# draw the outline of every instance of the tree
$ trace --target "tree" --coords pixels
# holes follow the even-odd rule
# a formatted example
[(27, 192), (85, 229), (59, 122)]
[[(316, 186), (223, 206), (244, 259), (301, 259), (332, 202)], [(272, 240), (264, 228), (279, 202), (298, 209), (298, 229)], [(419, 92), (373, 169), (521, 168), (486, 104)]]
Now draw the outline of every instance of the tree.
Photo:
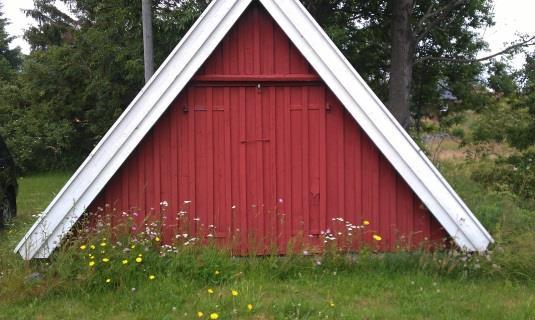
[(32, 50), (45, 50), (53, 46), (59, 46), (65, 43), (72, 42), (74, 33), (76, 26), (76, 22), (67, 14), (58, 9), (54, 4), (55, 0), (34, 0), (34, 8), (29, 10), (25, 10), (25, 14), (37, 22), (37, 26), (32, 26), (26, 31), (24, 36), (30, 45)]
[(308, 9), (334, 40), (350, 61), (378, 94), (401, 124), (408, 127), (411, 123), (411, 108), (418, 114), (431, 104), (437, 106), (445, 86), (457, 96), (464, 98), (470, 93), (467, 89), (477, 83), (477, 77), (483, 69), (479, 64), (452, 65), (436, 58), (473, 58), (486, 44), (478, 37), (477, 29), (492, 23), (491, 0), (398, 0), (394, 1), (382, 0), (302, 0)]
[[(477, 52), (485, 46), (484, 42), (478, 38), (476, 31), (480, 26), (491, 24), (492, 20), (490, 9), (491, 1), (477, 0), (422, 0), (418, 1), (408, 0), (393, 1), (392, 38), (392, 47), (388, 106), (400, 123), (407, 128), (411, 123), (410, 107), (413, 84), (413, 75), (416, 64), (424, 64), (420, 72), (425, 73), (429, 70), (435, 69), (435, 81), (429, 82), (435, 85), (440, 81), (446, 80), (448, 84), (456, 81), (451, 77), (447, 77), (447, 68), (438, 66), (435, 57), (463, 57), (473, 58)], [(429, 89), (420, 83), (420, 88)]]
[(516, 84), (516, 80), (514, 75), (511, 71), (509, 66), (505, 62), (499, 61), (493, 61), (489, 66), (489, 72), (488, 85), (495, 93), (500, 94), (504, 96), (509, 97), (516, 93), (518, 89)]
[(152, 13), (151, 0), (142, 0), (142, 17), (143, 33), (144, 55), (144, 62), (145, 82), (148, 82), (154, 73), (154, 64), (153, 43), (152, 20)]
[(5, 29), (9, 22), (3, 15), (1, 1), (0, 4), (0, 81), (4, 80), (5, 81), (9, 80), (13, 77), (13, 73), (20, 67), (21, 59), (20, 48), (10, 49), (9, 47), (14, 38), (14, 37), (8, 35)]
[(409, 106), (410, 102), (410, 96), (413, 73), (413, 62), (416, 50), (416, 36), (411, 27), (411, 17), (413, 5), (413, 0), (394, 0), (392, 3), (392, 14), (391, 59), (389, 89), (388, 105), (390, 110), (394, 116), (402, 125), (407, 126), (410, 120)]
[[(34, 0), (35, 8), (25, 13), (36, 19), (37, 25), (27, 30), (25, 36), (33, 51), (27, 56), (17, 75), (10, 84), (11, 91), (0, 92), (4, 98), (9, 96), (12, 101), (0, 108), (0, 131), (4, 134), (9, 145), (18, 147), (12, 149), (18, 164), (25, 172), (55, 168), (73, 168), (83, 160), (143, 86), (143, 54), (141, 12), (141, 2), (126, 0), (63, 0), (72, 11), (69, 15), (58, 9), (52, 0)], [(183, 1), (159, 0), (153, 2), (155, 41), (155, 60), (157, 64), (161, 63), (206, 6), (206, 1)]]
[[(89, 152), (133, 98), (143, 84), (143, 61), (141, 1), (119, 0), (62, 0), (72, 12), (68, 15), (55, 8), (53, 0), (35, 0), (35, 9), (26, 13), (38, 21), (37, 26), (28, 30), (25, 35), (32, 48), (31, 54), (26, 58), (18, 79), (22, 92), (18, 96), (18, 113), (22, 116), (2, 125), (20, 132), (32, 132), (33, 138), (47, 141), (44, 151), (27, 142), (26, 155), (28, 166), (39, 162), (29, 160), (43, 154), (52, 159), (71, 159), (61, 164), (54, 160), (49, 165), (74, 166)], [(491, 23), (490, 0), (468, 0), (461, 2), (449, 0), (408, 0), (398, 1), (376, 0), (301, 0), (331, 37), (344, 54), (383, 101), (389, 100), (390, 109), (399, 108), (398, 118), (406, 125), (410, 120), (409, 105), (417, 117), (428, 112), (438, 112), (443, 91), (447, 89), (465, 103), (481, 104), (472, 90), (480, 85), (478, 77), (484, 69), (481, 63), (453, 63), (444, 59), (472, 59), (485, 44), (477, 35), (476, 30), (482, 26)], [(155, 64), (159, 66), (208, 4), (207, 0), (152, 0)], [(394, 41), (393, 33), (400, 20), (406, 27)], [(40, 116), (49, 126), (36, 125), (33, 119)], [(392, 102), (400, 96), (404, 102), (398, 105)], [(43, 169), (48, 165), (39, 164)]]
[(409, 127), (413, 116), (417, 117), (425, 110), (429, 110), (431, 105), (440, 106), (441, 92), (446, 89), (465, 102), (474, 103), (477, 108), (482, 101), (472, 95), (470, 89), (479, 85), (478, 77), (485, 68), (480, 62), (502, 54), (511, 53), (535, 42), (535, 37), (521, 38), (500, 52), (478, 59), (476, 54), (486, 47), (486, 43), (480, 38), (478, 31), (481, 27), (493, 24), (492, 15), (492, 0), (398, 0), (394, 1), (380, 0), (302, 0), (311, 13), (326, 30), (346, 56), (379, 95), (402, 125)]
[(515, 107), (522, 108), (527, 110), (527, 116), (528, 120), (525, 126), (518, 126), (511, 129), (509, 139), (510, 143), (515, 147), (522, 150), (535, 146), (535, 50), (527, 55), (524, 65), (520, 73), (521, 86), (520, 95), (520, 100)]

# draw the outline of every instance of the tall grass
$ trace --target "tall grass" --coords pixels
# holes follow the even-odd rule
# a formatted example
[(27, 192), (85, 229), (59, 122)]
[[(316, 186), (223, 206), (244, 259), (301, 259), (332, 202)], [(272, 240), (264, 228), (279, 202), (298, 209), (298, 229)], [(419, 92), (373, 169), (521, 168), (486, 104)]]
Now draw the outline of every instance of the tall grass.
[(114, 237), (110, 230), (105, 229), (72, 239), (59, 249), (50, 260), (25, 262), (11, 252), (14, 246), (39, 211), (44, 207), (67, 178), (68, 174), (51, 174), (21, 179), (20, 215), (11, 228), (0, 233), (0, 319), (27, 318), (124, 318), (197, 319), (216, 314), (221, 318), (297, 319), (428, 318), (534, 318), (534, 258), (532, 221), (535, 205), (520, 201), (513, 194), (491, 193), (468, 178), (470, 165), (446, 163), (441, 168), (456, 189), (497, 240), (497, 244), (486, 255), (470, 254), (454, 250), (438, 251), (415, 250), (387, 254), (374, 252), (372, 247), (363, 249), (357, 254), (348, 254), (332, 248), (319, 254), (292, 254), (282, 257), (276, 255), (236, 257), (212, 244), (185, 244), (186, 238), (170, 247), (163, 247), (157, 230), (144, 238)]

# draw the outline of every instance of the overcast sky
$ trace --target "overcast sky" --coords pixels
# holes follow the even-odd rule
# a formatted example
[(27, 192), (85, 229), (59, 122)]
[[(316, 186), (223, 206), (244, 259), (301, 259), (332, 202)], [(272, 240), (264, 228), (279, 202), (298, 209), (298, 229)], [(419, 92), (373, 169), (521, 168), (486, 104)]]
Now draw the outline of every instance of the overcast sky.
[[(494, 10), (496, 25), (481, 31), (485, 39), (490, 44), (490, 51), (486, 53), (482, 52), (479, 56), (484, 56), (490, 53), (498, 51), (504, 48), (504, 43), (512, 41), (517, 33), (526, 33), (535, 34), (535, 0), (494, 0), (495, 6)], [(0, 0), (4, 7), (3, 11), (11, 23), (7, 28), (8, 33), (17, 37), (17, 39), (13, 41), (12, 46), (20, 46), (25, 54), (29, 52), (29, 46), (22, 38), (23, 30), (29, 26), (32, 22), (29, 18), (25, 17), (21, 9), (33, 8), (33, 0)], [(518, 67), (522, 64), (523, 58), (519, 57), (514, 60), (514, 65)], [(56, 1), (60, 8), (66, 10), (66, 7), (60, 1)]]

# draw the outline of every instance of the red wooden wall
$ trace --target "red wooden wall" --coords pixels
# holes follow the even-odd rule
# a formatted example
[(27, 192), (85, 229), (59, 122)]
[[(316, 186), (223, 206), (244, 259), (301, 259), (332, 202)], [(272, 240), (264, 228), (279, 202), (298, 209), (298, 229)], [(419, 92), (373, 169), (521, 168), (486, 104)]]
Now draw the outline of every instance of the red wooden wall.
[[(107, 204), (114, 209), (113, 223), (119, 223), (124, 212), (135, 215), (138, 225), (146, 219), (161, 221), (165, 242), (172, 242), (176, 233), (186, 231), (197, 236), (212, 234), (221, 242), (238, 241), (241, 248), (249, 248), (253, 242), (260, 248), (276, 243), (282, 253), (290, 239), (304, 239), (306, 243), (320, 244), (326, 231), (347, 233), (345, 222), (360, 226), (363, 220), (370, 220), (370, 225), (352, 232), (354, 237), (389, 251), (399, 244), (417, 244), (426, 239), (441, 239), (445, 234), (441, 227), (322, 81), (281, 30), (261, 7), (252, 5), (215, 51), (207, 62), (108, 184), (89, 209), (91, 213)], [(187, 212), (187, 219), (176, 220), (179, 210)], [(371, 239), (373, 234), (380, 235), (384, 240), (377, 242)], [(170, 205), (162, 211), (160, 204), (165, 201)]]

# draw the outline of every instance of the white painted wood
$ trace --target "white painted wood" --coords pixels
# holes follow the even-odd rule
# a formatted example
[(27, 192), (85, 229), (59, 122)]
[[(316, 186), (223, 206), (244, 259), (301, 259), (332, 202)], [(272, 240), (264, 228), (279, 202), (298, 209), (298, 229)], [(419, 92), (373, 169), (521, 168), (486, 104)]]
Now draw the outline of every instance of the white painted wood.
[[(214, 0), (154, 75), (48, 207), (15, 249), (25, 259), (48, 257), (106, 184), (189, 81), (245, 10), (252, 0)], [(460, 247), (472, 251), (484, 251), (493, 240), (489, 234), (414, 142), (358, 74), (302, 5), (296, 0), (260, 0), (266, 9), (322, 78), (363, 129)]]

